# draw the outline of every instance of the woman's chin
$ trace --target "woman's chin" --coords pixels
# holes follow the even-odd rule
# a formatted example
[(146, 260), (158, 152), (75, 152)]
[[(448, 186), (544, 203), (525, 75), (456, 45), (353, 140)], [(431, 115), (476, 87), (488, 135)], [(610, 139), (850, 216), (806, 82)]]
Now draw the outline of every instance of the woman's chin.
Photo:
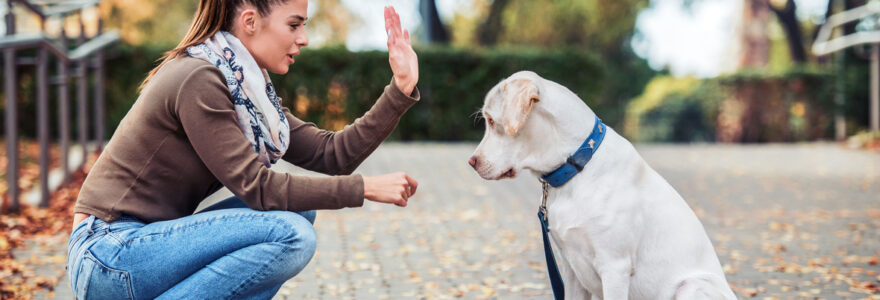
[(271, 69), (267, 69), (268, 72), (280, 75), (284, 75), (289, 71), (290, 67), (288, 64), (283, 64), (285, 65), (280, 65)]

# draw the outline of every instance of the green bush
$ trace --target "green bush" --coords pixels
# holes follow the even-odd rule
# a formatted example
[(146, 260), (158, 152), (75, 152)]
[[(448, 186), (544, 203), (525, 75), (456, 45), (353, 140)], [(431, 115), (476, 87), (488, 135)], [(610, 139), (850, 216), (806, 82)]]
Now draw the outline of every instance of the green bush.
[(647, 86), (644, 93), (628, 104), (625, 125), (625, 134), (634, 140), (653, 142), (704, 142), (711, 141), (734, 142), (785, 142), (822, 139), (831, 137), (834, 107), (831, 95), (832, 77), (827, 73), (804, 67), (796, 67), (778, 73), (759, 70), (748, 70), (712, 79), (675, 78), (668, 76), (656, 76)]
[(834, 78), (828, 73), (808, 66), (797, 66), (778, 72), (771, 72), (748, 70), (717, 79), (725, 91), (725, 96), (720, 108), (716, 140), (726, 142), (785, 142), (827, 139), (833, 137), (832, 119), (835, 108), (832, 95)]
[[(603, 107), (596, 107), (588, 99), (596, 99), (601, 89), (602, 70), (596, 58), (588, 53), (572, 50), (545, 51), (529, 50), (486, 50), (476, 51), (445, 48), (428, 48), (418, 50), (420, 74), (419, 88), (423, 98), (402, 119), (392, 138), (407, 140), (479, 140), (482, 136), (483, 123), (476, 120), (475, 115), (482, 105), (485, 94), (502, 79), (519, 70), (532, 70), (544, 77), (558, 82), (569, 87), (595, 109), (602, 111)], [(372, 51), (354, 53), (339, 47), (304, 51), (287, 75), (274, 77), (273, 81), (285, 102), (297, 116), (316, 123), (322, 128), (339, 129), (368, 110), (392, 77), (386, 52)]]
[(692, 78), (676, 78), (668, 75), (656, 76), (649, 82), (643, 94), (628, 104), (624, 132), (630, 139), (642, 142), (706, 142), (715, 140), (715, 120), (718, 114), (718, 104), (722, 98), (716, 81), (710, 80), (700, 80)]

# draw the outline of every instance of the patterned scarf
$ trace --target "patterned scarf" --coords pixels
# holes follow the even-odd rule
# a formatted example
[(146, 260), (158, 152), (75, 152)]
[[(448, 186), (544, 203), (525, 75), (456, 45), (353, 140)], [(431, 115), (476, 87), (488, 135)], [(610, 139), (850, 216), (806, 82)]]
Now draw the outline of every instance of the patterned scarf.
[(251, 144), (260, 161), (268, 168), (284, 155), (289, 145), (289, 124), (280, 107), (279, 99), (276, 94), (267, 72), (259, 67), (254, 59), (238, 38), (228, 32), (220, 31), (204, 43), (187, 48), (188, 54), (192, 57), (208, 61), (220, 69), (225, 78), (226, 84), (230, 91), (240, 127), (245, 136)]

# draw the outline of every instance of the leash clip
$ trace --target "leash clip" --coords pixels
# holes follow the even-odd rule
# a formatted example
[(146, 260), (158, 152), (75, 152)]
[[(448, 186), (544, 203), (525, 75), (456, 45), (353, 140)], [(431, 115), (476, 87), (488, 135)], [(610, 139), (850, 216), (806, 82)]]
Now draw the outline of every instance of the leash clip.
[(548, 216), (546, 204), (549, 192), (549, 183), (543, 179), (539, 179), (539, 180), (542, 184), (542, 203), (539, 209), (542, 212), (544, 221), (547, 222), (548, 218)]

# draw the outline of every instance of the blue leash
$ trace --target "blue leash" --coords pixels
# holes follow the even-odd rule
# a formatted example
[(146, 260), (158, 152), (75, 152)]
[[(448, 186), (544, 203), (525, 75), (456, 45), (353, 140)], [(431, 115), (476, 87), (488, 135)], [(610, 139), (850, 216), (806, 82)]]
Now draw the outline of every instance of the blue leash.
[(551, 283), (551, 286), (555, 299), (560, 300), (564, 299), (564, 285), (554, 256), (551, 247), (548, 235), (549, 231), (544, 212), (539, 209), (538, 215), (542, 228), (542, 233), (544, 248), (546, 262)]
[(597, 116), (593, 130), (581, 146), (568, 158), (564, 164), (555, 170), (542, 176), (540, 180), (542, 184), (543, 196), (542, 203), (539, 208), (538, 215), (542, 230), (542, 235), (547, 266), (552, 289), (555, 299), (560, 300), (564, 299), (564, 286), (552, 249), (549, 238), (549, 229), (547, 215), (546, 202), (549, 190), (549, 186), (558, 187), (566, 183), (572, 178), (580, 172), (592, 157), (604, 139), (607, 130), (605, 126)]

